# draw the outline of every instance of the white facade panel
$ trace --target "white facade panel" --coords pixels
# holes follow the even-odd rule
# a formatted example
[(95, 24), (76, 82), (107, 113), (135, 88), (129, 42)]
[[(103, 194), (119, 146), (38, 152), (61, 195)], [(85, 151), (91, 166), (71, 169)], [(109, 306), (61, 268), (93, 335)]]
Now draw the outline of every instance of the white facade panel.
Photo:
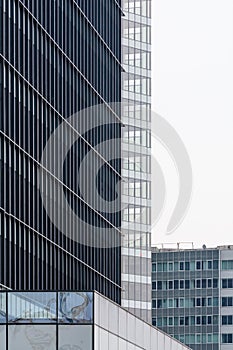
[[(147, 323), (122, 308), (106, 298), (101, 296), (97, 293), (95, 293), (94, 308), (95, 346), (95, 350), (111, 349), (112, 350), (127, 350), (131, 349), (138, 350), (188, 350), (189, 348)], [(102, 315), (107, 315), (108, 322), (103, 322), (103, 318)]]

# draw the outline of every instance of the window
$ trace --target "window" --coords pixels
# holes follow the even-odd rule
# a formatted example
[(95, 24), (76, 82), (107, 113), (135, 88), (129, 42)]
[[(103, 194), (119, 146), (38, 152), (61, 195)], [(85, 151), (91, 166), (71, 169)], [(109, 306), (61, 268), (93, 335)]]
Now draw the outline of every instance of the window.
[(156, 318), (152, 318), (152, 325), (155, 326), (156, 326)]
[(173, 281), (168, 281), (168, 289), (171, 289), (169, 290), (173, 289)]
[(192, 279), (190, 282), (191, 283), (191, 287), (189, 288), (194, 289), (195, 289), (195, 280)]
[(201, 298), (196, 298), (196, 306), (200, 307), (201, 305)]
[(155, 309), (156, 309), (156, 300), (152, 300), (152, 308)]
[(233, 297), (222, 297), (222, 306), (225, 307), (229, 306), (233, 306)]
[(227, 297), (223, 297), (222, 300), (222, 307), (224, 307), (228, 306), (227, 300), (228, 298)]
[(213, 306), (218, 306), (218, 297), (213, 297)]
[(222, 325), (232, 325), (233, 324), (232, 320), (233, 322), (232, 317), (232, 315), (224, 315), (226, 316), (222, 316)]
[(153, 263), (152, 266), (152, 272), (156, 272), (156, 263)]
[(213, 279), (213, 288), (218, 288), (218, 279)]
[(190, 263), (189, 262), (185, 262), (185, 269), (186, 271), (190, 270)]
[(174, 280), (174, 289), (178, 289), (179, 287), (179, 280)]
[(208, 279), (208, 288), (212, 288), (212, 279)]
[(184, 269), (184, 262), (180, 262), (180, 270), (183, 271)]
[(201, 324), (201, 318), (202, 317), (198, 316), (196, 318), (196, 324), (199, 325)]
[(233, 339), (232, 334), (222, 334), (222, 343), (224, 344), (228, 344), (233, 343)]
[(212, 324), (212, 316), (207, 316), (207, 324), (210, 325)]
[(196, 288), (201, 288), (201, 280), (196, 280)]
[(213, 324), (216, 325), (218, 324), (218, 317), (219, 316), (215, 315), (213, 317)]
[(233, 270), (233, 260), (223, 260), (222, 263), (222, 270)]
[(190, 281), (189, 280), (185, 280), (185, 289), (189, 289), (190, 287)]
[(201, 322), (202, 320), (202, 325), (206, 325), (206, 316), (202, 316)]
[(233, 279), (222, 279), (222, 288), (226, 289), (229, 288), (233, 288)]
[(218, 261), (219, 260), (213, 260), (213, 269), (217, 270), (219, 266)]
[(179, 308), (180, 307), (184, 307), (184, 298), (180, 298), (179, 302), (180, 302)]
[(196, 261), (196, 270), (200, 270), (201, 268), (201, 261)]
[(168, 306), (169, 308), (173, 308), (173, 299), (168, 299)]
[(212, 298), (210, 297), (208, 297), (207, 301), (208, 299), (208, 306), (212, 306)]
[(195, 262), (193, 261), (191, 262), (190, 263), (190, 270), (193, 271), (195, 270)]
[(157, 306), (158, 310), (160, 308), (162, 308), (162, 299), (158, 299), (157, 302)]
[(207, 261), (207, 266), (210, 271), (212, 268), (212, 261)]
[(170, 262), (169, 261), (168, 266), (169, 271), (173, 271), (173, 264), (174, 263)]
[(202, 288), (206, 288), (206, 279), (202, 279)]
[(196, 344), (200, 344), (201, 342), (201, 335), (200, 334), (196, 334)]
[(184, 280), (180, 280), (180, 289), (184, 289)]
[(163, 272), (167, 272), (167, 263), (163, 263)]
[(156, 282), (152, 282), (152, 290), (156, 290)]
[(169, 317), (168, 320), (168, 324), (169, 326), (173, 326), (173, 317)]
[(180, 317), (180, 324), (179, 322), (180, 326), (184, 325), (184, 317)]

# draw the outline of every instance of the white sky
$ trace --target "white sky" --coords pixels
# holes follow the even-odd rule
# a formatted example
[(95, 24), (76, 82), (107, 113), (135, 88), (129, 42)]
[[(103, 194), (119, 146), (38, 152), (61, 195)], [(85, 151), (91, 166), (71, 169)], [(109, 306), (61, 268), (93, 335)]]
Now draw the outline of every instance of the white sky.
[(171, 235), (165, 235), (165, 229), (178, 194), (178, 182), (175, 170), (165, 151), (158, 144), (155, 149), (157, 158), (160, 162), (163, 169), (167, 183), (167, 201), (163, 215), (153, 232), (152, 243), (193, 241), (197, 247), (205, 243), (208, 247), (223, 244), (233, 244), (233, 0), (152, 0), (153, 12), (152, 44), (153, 49), (152, 64), (152, 80), (153, 110), (165, 118), (177, 131), (186, 145), (192, 162), (194, 181), (192, 202), (186, 217), (181, 226)]

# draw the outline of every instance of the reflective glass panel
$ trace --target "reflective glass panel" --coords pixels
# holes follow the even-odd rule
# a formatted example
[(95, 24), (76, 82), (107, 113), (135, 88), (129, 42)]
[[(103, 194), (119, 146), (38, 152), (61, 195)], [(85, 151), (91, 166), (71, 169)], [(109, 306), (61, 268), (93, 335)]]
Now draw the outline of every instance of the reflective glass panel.
[(91, 350), (92, 348), (92, 337), (93, 333), (92, 330), (92, 326), (86, 325), (80, 325), (76, 326), (72, 325), (60, 325), (58, 329), (58, 349), (62, 350), (66, 350), (70, 349), (79, 350)]
[(9, 325), (8, 330), (8, 350), (17, 350), (21, 349), (26, 350), (56, 350), (56, 325), (35, 325), (30, 324), (26, 325)]
[(0, 325), (0, 350), (5, 350), (6, 348), (6, 326), (2, 325)]
[(59, 316), (59, 322), (64, 323), (93, 323), (93, 292), (60, 292), (58, 294)]
[(56, 306), (56, 292), (42, 292), (44, 293), (36, 292), (8, 292), (8, 321), (16, 323), (26, 323), (24, 322), (33, 323), (47, 323), (56, 322), (57, 317)]
[(0, 323), (5, 323), (6, 321), (6, 293), (0, 293)]

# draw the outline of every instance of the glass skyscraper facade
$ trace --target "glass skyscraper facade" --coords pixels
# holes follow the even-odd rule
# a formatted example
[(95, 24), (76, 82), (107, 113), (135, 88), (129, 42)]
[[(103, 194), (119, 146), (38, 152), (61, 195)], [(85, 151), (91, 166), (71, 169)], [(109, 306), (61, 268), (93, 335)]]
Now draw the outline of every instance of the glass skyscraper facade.
[(208, 250), (204, 245), (202, 249), (175, 249), (177, 250), (152, 248), (152, 324), (155, 325), (179, 340), (188, 345), (194, 350), (226, 350), (232, 348), (233, 340), (233, 246), (223, 246)]
[(125, 180), (122, 187), (122, 230), (123, 234), (122, 257), (122, 305), (146, 321), (151, 322), (151, 226), (151, 160), (150, 156), (151, 146), (150, 138), (151, 124), (151, 9), (151, 0), (122, 0), (122, 7), (125, 15), (122, 19), (122, 63), (124, 70), (122, 74), (122, 121), (124, 125), (122, 129), (122, 175)]
[[(59, 0), (50, 1), (44, 0), (0, 0), (0, 195), (0, 283), (12, 289), (29, 290), (73, 289), (86, 290), (97, 290), (117, 302), (121, 302), (121, 263), (120, 235), (121, 213), (96, 210), (81, 194), (76, 180), (80, 164), (91, 149), (95, 154), (98, 164), (103, 163), (98, 175), (98, 186), (100, 195), (107, 198), (110, 204), (115, 195), (115, 185), (121, 177), (121, 164), (119, 160), (121, 152), (121, 125), (119, 115), (109, 106), (109, 102), (121, 102), (121, 22), (122, 12), (119, 1)], [(77, 135), (77, 141), (68, 154), (64, 163), (62, 181), (40, 163), (43, 150), (49, 138), (62, 122), (71, 134)], [(103, 125), (80, 136), (79, 129), (70, 125), (68, 118), (78, 112), (98, 104), (103, 104), (107, 122)], [(113, 244), (110, 248), (101, 248), (101, 242), (95, 242), (96, 246), (89, 246), (79, 242), (78, 237), (85, 235), (85, 223), (89, 223), (94, 233), (99, 228), (111, 229)], [(42, 193), (58, 216), (62, 217), (63, 224), (72, 235), (67, 236), (56, 227), (47, 215), (41, 197), (38, 175), (43, 172)], [(112, 151), (113, 161), (105, 160), (104, 155), (93, 150), (98, 143), (109, 139), (115, 141)], [(73, 227), (67, 211), (70, 206), (80, 219), (80, 225)], [(66, 207), (61, 206), (60, 193), (66, 196)], [(66, 134), (62, 134), (60, 142), (66, 144)], [(51, 151), (51, 157), (56, 168), (56, 162)]]

